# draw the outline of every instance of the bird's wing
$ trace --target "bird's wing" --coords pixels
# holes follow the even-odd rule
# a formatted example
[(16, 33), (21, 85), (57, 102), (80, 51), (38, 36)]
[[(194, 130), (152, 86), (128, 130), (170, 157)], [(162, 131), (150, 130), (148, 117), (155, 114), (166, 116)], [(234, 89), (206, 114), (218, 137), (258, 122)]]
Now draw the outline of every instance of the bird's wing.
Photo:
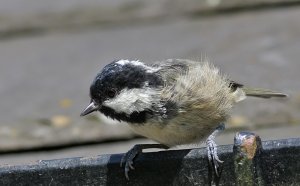
[[(161, 76), (165, 83), (165, 88), (170, 87), (179, 82), (177, 80), (185, 76), (191, 80), (187, 82), (195, 82), (195, 85), (199, 85), (197, 84), (203, 81), (195, 81), (196, 77), (203, 76), (199, 79), (207, 79), (204, 81), (212, 81), (210, 88), (216, 87), (218, 90), (218, 86), (214, 86), (218, 82), (224, 81), (225, 85), (230, 88), (231, 91), (235, 98), (237, 102), (245, 99), (245, 97), (243, 89), (244, 85), (228, 79), (219, 72), (218, 68), (214, 67), (213, 65), (206, 61), (202, 62), (183, 59), (169, 59), (162, 62), (158, 62), (153, 65), (161, 69), (157, 72)], [(201, 86), (193, 86), (198, 88), (198, 93), (199, 91), (201, 96), (201, 91), (204, 89), (200, 87), (204, 84), (200, 83)], [(186, 90), (192, 88), (187, 83)], [(188, 73), (193, 75), (187, 75)], [(183, 85), (184, 87), (184, 82)]]
[(167, 59), (169, 60), (154, 63), (153, 66), (158, 67), (159, 70), (157, 72), (159, 76), (163, 79), (166, 85), (167, 86), (172, 85), (177, 79), (180, 75), (183, 75), (187, 73), (192, 66), (200, 65), (201, 62), (191, 61), (192, 60), (178, 59)]

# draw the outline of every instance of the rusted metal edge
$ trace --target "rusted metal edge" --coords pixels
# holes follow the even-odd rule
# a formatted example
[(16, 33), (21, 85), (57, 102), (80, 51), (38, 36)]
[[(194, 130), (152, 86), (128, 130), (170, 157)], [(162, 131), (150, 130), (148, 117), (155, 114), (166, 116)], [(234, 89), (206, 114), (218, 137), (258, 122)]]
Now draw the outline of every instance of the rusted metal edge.
[[(209, 185), (210, 180), (208, 170), (207, 153), (205, 149), (200, 149), (174, 150), (157, 152), (145, 153), (136, 158), (135, 165), (135, 169), (129, 173), (130, 181), (125, 180), (124, 172), (119, 165), (122, 154), (103, 155), (95, 157), (76, 158), (72, 158), (53, 160), (43, 160), (35, 164), (18, 166), (0, 166), (0, 185)], [(220, 160), (224, 160), (222, 173), (220, 181), (220, 185), (251, 185), (300, 185), (300, 138), (269, 141), (263, 142), (261, 147), (259, 137), (251, 133), (238, 133), (235, 138), (235, 145), (225, 145), (218, 148)], [(246, 138), (242, 139), (243, 135)]]

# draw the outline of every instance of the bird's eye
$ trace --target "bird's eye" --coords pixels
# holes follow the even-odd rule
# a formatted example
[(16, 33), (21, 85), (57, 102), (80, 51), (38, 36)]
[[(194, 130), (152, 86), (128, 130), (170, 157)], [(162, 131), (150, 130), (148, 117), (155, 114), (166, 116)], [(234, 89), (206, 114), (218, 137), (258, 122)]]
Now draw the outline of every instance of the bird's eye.
[(116, 91), (112, 89), (110, 90), (108, 90), (107, 94), (109, 98), (111, 98), (115, 97)]

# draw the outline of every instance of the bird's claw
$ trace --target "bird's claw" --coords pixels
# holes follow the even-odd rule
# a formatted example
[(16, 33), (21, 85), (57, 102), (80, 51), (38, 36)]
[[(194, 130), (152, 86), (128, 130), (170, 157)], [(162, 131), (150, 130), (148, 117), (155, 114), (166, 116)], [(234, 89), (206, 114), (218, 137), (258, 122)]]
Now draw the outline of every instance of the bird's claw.
[(221, 173), (220, 166), (224, 161), (220, 160), (217, 153), (217, 146), (215, 142), (213, 140), (209, 139), (206, 142), (208, 157), (209, 162), (211, 166), (212, 166), (217, 177), (219, 177)]
[(141, 153), (141, 149), (137, 147), (139, 146), (134, 146), (133, 148), (128, 151), (128, 152), (124, 154), (122, 158), (120, 163), (120, 167), (123, 167), (123, 164), (125, 164), (124, 168), (125, 174), (126, 179), (129, 180), (129, 176), (128, 174), (130, 170), (134, 170), (135, 169), (133, 165), (134, 158), (139, 154)]

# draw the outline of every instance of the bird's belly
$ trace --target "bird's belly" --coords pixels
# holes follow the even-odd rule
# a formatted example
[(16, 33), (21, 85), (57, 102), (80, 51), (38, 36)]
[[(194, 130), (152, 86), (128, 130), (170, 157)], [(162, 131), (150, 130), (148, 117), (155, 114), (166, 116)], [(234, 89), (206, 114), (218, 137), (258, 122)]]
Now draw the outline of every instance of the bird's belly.
[(185, 144), (189, 144), (202, 141), (212, 133), (218, 123), (217, 124), (207, 123), (206, 124), (200, 123), (182, 123), (174, 121), (168, 124), (156, 122), (141, 124), (130, 124), (130, 127), (137, 133), (141, 135), (156, 141), (162, 144), (168, 145), (169, 147), (173, 146)]

